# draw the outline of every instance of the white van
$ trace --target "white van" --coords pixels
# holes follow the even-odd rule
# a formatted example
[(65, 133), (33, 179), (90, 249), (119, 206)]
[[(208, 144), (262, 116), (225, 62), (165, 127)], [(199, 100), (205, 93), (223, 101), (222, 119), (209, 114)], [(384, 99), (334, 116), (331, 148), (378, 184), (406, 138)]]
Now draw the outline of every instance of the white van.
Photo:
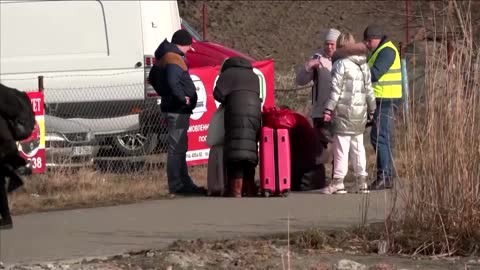
[(113, 138), (114, 144), (121, 150), (127, 152), (131, 150), (124, 144), (125, 136), (118, 135), (137, 136), (130, 131), (139, 129), (138, 114), (145, 99), (145, 78), (152, 64), (154, 51), (163, 39), (171, 37), (174, 32), (181, 28), (177, 1), (28, 1), (2, 1), (0, 3), (0, 83), (26, 91), (36, 91), (38, 87), (38, 76), (44, 76), (44, 91), (47, 114), (65, 118), (76, 118), (91, 128), (98, 135)]

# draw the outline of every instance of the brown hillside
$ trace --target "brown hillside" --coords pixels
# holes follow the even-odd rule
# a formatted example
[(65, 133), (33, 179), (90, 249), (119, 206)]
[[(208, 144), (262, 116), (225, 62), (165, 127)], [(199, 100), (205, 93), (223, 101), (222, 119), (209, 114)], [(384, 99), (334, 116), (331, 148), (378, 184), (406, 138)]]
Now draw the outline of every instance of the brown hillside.
[[(405, 7), (405, 1), (207, 1), (207, 29), (208, 39), (245, 52), (259, 59), (271, 57), (275, 59), (277, 72), (290, 71), (295, 65), (304, 61), (319, 44), (322, 32), (327, 28), (335, 27), (342, 31), (351, 31), (358, 40), (362, 38), (364, 28), (370, 23), (377, 22), (384, 24), (388, 36), (396, 42), (405, 41), (406, 28)], [(438, 16), (447, 11), (444, 2), (440, 1), (431, 2), (427, 1), (411, 1), (410, 7), (411, 11), (410, 36), (414, 36), (418, 29), (424, 25), (431, 28), (433, 9)], [(201, 32), (202, 24), (202, 1), (179, 1), (181, 16)], [(480, 1), (472, 1), (472, 10), (480, 11)], [(473, 21), (478, 27), (480, 23), (479, 12), (473, 12), (478, 17)]]
[[(207, 11), (207, 39), (220, 43), (246, 53), (258, 59), (273, 58), (275, 62), (275, 85), (277, 92), (276, 96), (278, 104), (287, 104), (301, 112), (308, 113), (310, 94), (308, 86), (301, 91), (280, 91), (278, 90), (296, 88), (294, 70), (306, 60), (321, 43), (322, 34), (328, 28), (335, 27), (342, 31), (351, 31), (358, 40), (363, 38), (363, 32), (366, 26), (374, 22), (382, 23), (387, 34), (397, 45), (400, 41), (405, 42), (406, 30), (405, 1), (206, 1)], [(410, 37), (422, 40), (426, 36), (433, 37), (434, 27), (439, 32), (443, 32), (442, 25), (442, 19), (446, 13), (450, 12), (452, 18), (457, 19), (453, 5), (453, 1), (410, 1), (411, 14), (410, 25)], [(179, 0), (180, 15), (201, 33), (202, 27), (202, 0), (191, 1), (187, 0)], [(476, 40), (480, 38), (480, 1), (471, 1), (473, 24), (476, 29)], [(457, 1), (457, 5), (465, 7), (466, 1)]]
[[(281, 73), (291, 71), (294, 66), (304, 61), (319, 44), (321, 35), (326, 28), (335, 27), (342, 31), (351, 31), (357, 39), (363, 38), (363, 30), (367, 25), (376, 21), (383, 24), (389, 37), (396, 42), (405, 41), (406, 28), (405, 7), (405, 1), (207, 1), (208, 19), (207, 29), (208, 39), (245, 52), (257, 58), (274, 58), (276, 62), (276, 70)], [(440, 14), (445, 11), (444, 3), (440, 1), (435, 2), (432, 10), (432, 3), (425, 1), (411, 1), (411, 27), (410, 34), (412, 38), (423, 23), (431, 26), (433, 10)], [(202, 23), (202, 1), (179, 1), (181, 16), (200, 31)]]

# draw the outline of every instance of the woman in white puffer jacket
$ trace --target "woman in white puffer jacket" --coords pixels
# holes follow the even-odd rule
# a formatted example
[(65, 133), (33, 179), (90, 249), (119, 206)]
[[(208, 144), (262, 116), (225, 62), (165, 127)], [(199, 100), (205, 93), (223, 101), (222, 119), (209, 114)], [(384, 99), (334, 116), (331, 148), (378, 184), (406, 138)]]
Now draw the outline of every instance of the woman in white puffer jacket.
[[(333, 146), (334, 164), (333, 179), (329, 186), (320, 191), (325, 194), (344, 194), (348, 192), (345, 189), (343, 181), (348, 171), (349, 152), (350, 153), (355, 176), (357, 180), (357, 187), (356, 191), (362, 193), (368, 193), (366, 179), (367, 175), (366, 168), (366, 155), (363, 140), (363, 133), (365, 132), (367, 120), (372, 117), (376, 107), (375, 98), (371, 82), (370, 70), (367, 61), (366, 56), (353, 55), (335, 61), (332, 68), (332, 80), (330, 98), (325, 102), (324, 117), (325, 122), (333, 121)], [(341, 48), (348, 44), (356, 42), (350, 33), (345, 33), (340, 35), (337, 41), (337, 48)]]

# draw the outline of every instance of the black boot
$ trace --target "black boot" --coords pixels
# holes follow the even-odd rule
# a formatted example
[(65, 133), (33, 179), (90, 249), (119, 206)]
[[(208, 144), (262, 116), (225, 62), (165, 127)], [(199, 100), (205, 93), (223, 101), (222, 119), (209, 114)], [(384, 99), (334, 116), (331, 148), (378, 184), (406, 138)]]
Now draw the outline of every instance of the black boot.
[(377, 190), (392, 189), (393, 187), (393, 181), (392, 177), (388, 177), (379, 177), (373, 182), (369, 185), (368, 189), (371, 190)]
[(2, 219), (0, 219), (0, 230), (12, 229), (13, 227), (13, 222), (11, 216), (9, 216), (5, 218), (2, 215)]

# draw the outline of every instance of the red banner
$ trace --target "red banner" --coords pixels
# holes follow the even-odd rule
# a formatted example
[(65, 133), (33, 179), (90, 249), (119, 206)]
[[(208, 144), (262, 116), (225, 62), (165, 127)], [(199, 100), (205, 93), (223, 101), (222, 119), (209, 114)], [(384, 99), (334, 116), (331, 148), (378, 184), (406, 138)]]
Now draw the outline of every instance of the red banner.
[(44, 173), (46, 168), (45, 166), (46, 162), (45, 157), (45, 133), (44, 102), (44, 98), (43, 93), (39, 92), (29, 92), (28, 95), (30, 99), (33, 110), (35, 114), (36, 122), (35, 127), (30, 137), (24, 140), (17, 143), (20, 155), (31, 163), (33, 171), (33, 173)]
[[(188, 144), (187, 161), (188, 165), (195, 165), (207, 163), (209, 151), (209, 147), (206, 143), (209, 123), (211, 117), (219, 105), (214, 99), (213, 94), (213, 90), (220, 70), (220, 66), (214, 67), (206, 67), (189, 69), (189, 71), (197, 89), (198, 100), (197, 105), (190, 119), (190, 127), (188, 131)], [(273, 60), (256, 61), (253, 65), (255, 73), (259, 76), (260, 82), (260, 96), (263, 102), (262, 105), (272, 106), (275, 104), (274, 95), (274, 64)]]

